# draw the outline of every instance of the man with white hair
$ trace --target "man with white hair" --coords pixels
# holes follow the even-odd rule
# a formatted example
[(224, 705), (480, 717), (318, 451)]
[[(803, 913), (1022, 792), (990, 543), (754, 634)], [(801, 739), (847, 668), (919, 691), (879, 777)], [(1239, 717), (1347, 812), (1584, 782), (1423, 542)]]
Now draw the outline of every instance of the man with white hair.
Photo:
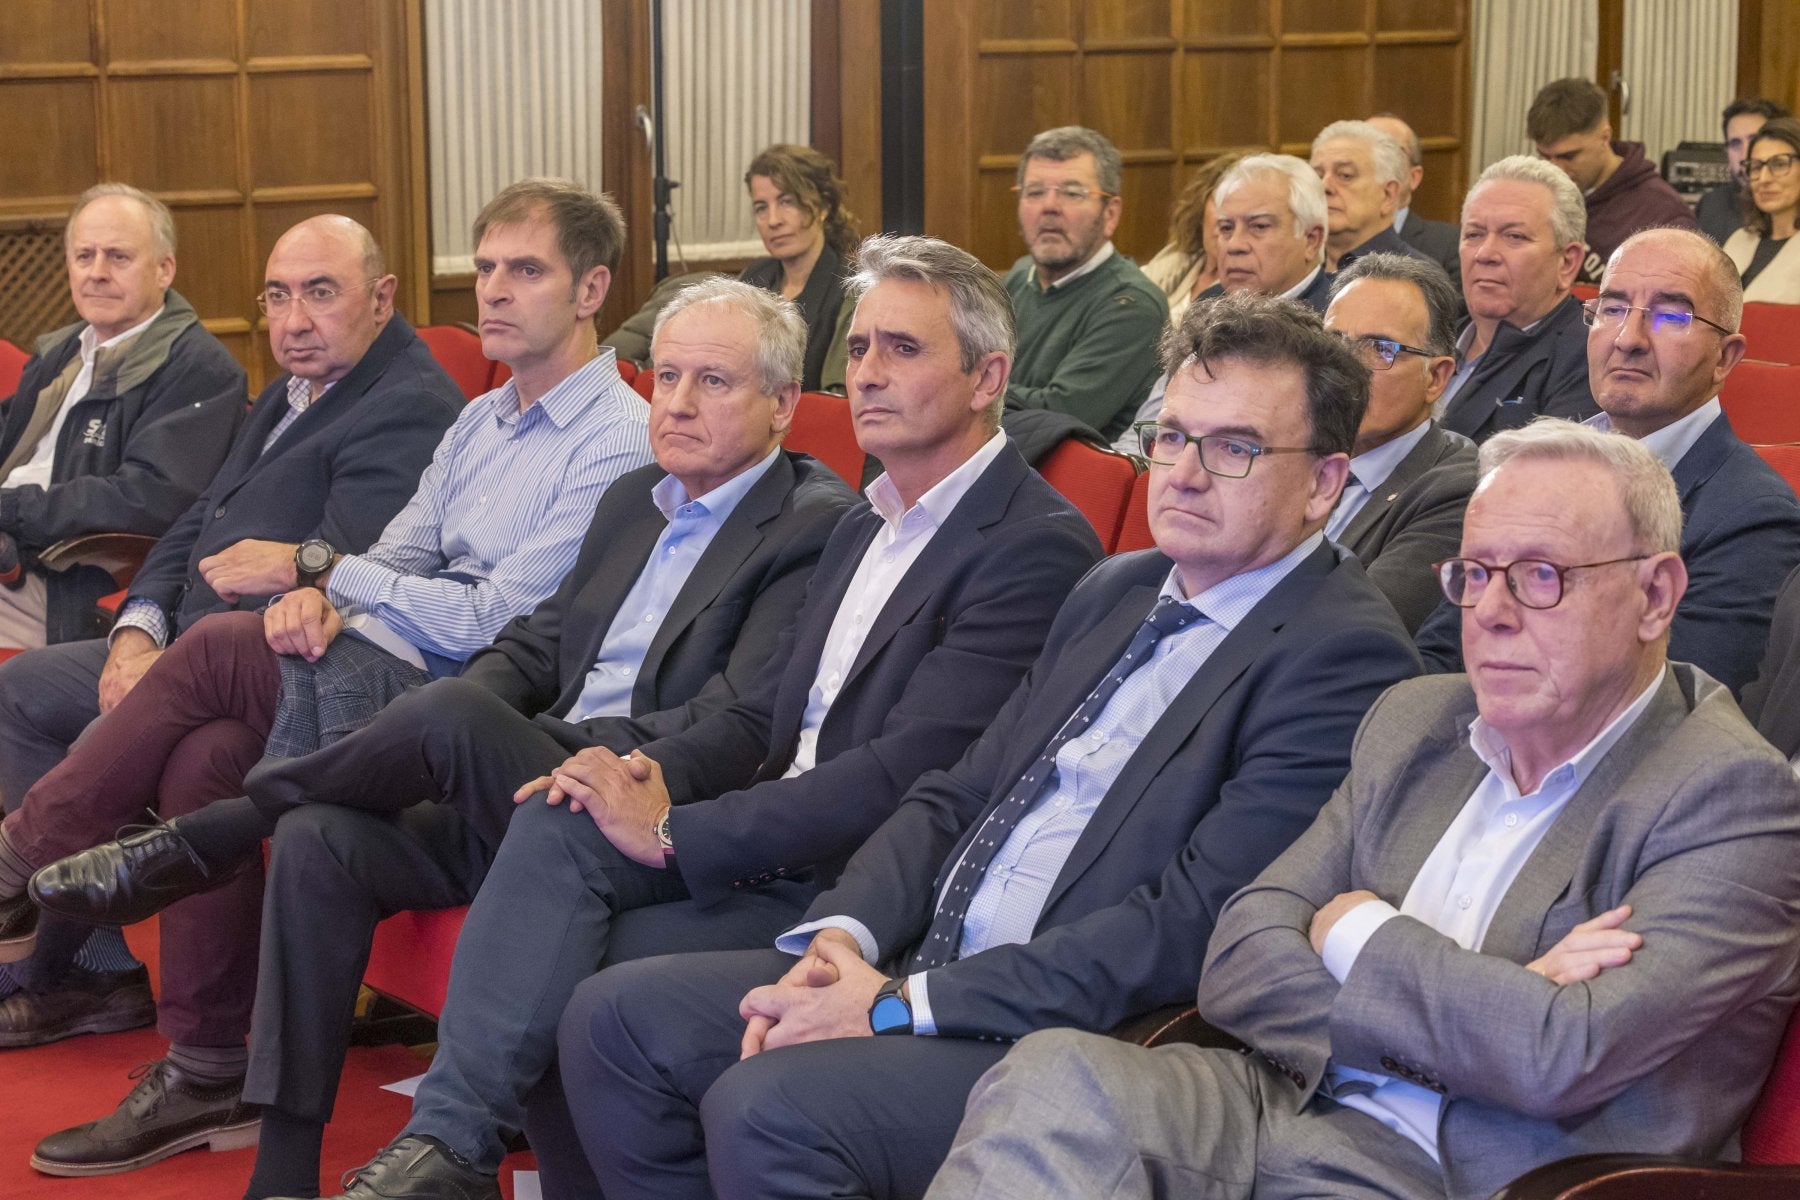
[(1068, 1030), (1029, 1035), (975, 1085), (956, 1144), (928, 1194), (931, 1200), (1088, 1195), (1435, 1200), (1491, 1195), (1528, 1170), (1571, 1156), (1635, 1152), (1712, 1158), (1729, 1154), (1782, 1038), (1800, 981), (1800, 791), (1786, 761), (1751, 729), (1723, 686), (1695, 667), (1667, 660), (1667, 635), (1686, 584), (1676, 487), (1648, 446), (1620, 435), (1549, 420), (1487, 442), (1458, 557), (1438, 565), (1445, 599), (1459, 607), (1470, 675), (1401, 682), (1362, 723), (1348, 777), (1307, 832), (1219, 913), (1198, 988), (1200, 1014), (1251, 1052), (1181, 1045), (1148, 1049)]
[(1215, 221), (1221, 250), (1220, 281), (1201, 295), (1202, 299), (1229, 292), (1245, 292), (1295, 299), (1322, 313), (1328, 303), (1332, 274), (1324, 267), (1324, 246), (1327, 233), (1327, 202), (1324, 187), (1306, 163), (1290, 155), (1261, 154), (1245, 157), (1225, 173), (1214, 190)]
[(1456, 224), (1421, 217), (1412, 207), (1414, 198), (1425, 178), (1420, 138), (1408, 123), (1394, 113), (1381, 113), (1366, 119), (1369, 124), (1396, 141), (1407, 154), (1408, 174), (1402, 185), (1393, 227), (1402, 240), (1422, 252), (1445, 269), (1454, 284), (1460, 288), (1460, 231)]
[(1310, 164), (1323, 182), (1327, 201), (1328, 233), (1325, 244), (1325, 265), (1334, 272), (1344, 270), (1361, 255), (1379, 252), (1429, 257), (1400, 238), (1393, 225), (1410, 172), (1405, 150), (1397, 142), (1366, 121), (1343, 120), (1322, 129), (1312, 144)]
[(1457, 342), (1457, 367), (1440, 401), (1443, 426), (1479, 442), (1502, 430), (1522, 426), (1543, 414), (1581, 420), (1597, 412), (1588, 387), (1586, 336), (1579, 302), (1570, 292), (1584, 252), (1585, 208), (1579, 192), (1566, 174), (1541, 159), (1519, 155), (1503, 158), (1485, 169), (1465, 199), (1462, 211), (1462, 288), (1469, 319)]

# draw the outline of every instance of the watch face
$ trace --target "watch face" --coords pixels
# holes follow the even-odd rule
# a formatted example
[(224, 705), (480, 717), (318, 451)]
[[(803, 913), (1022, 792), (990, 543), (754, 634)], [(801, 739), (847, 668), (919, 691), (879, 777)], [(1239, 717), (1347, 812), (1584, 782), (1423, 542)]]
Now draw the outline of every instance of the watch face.
[(321, 542), (309, 542), (301, 545), (297, 553), (297, 561), (300, 569), (308, 573), (321, 573), (329, 566), (332, 556), (330, 548)]
[(909, 1005), (897, 995), (887, 995), (879, 998), (870, 1011), (870, 1023), (873, 1032), (877, 1034), (911, 1030), (912, 1016)]

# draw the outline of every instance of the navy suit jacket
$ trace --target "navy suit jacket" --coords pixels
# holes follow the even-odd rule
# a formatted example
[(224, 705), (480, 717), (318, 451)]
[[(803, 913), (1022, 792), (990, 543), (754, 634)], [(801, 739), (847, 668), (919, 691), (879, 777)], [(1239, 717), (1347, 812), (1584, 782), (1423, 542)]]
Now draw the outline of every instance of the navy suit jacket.
[(780, 878), (828, 882), (866, 837), (885, 821), (920, 774), (953, 763), (988, 724), (1039, 652), (1061, 599), (1101, 554), (1099, 543), (1086, 519), (1037, 475), (1009, 443), (974, 483), (913, 563), (878, 614), (819, 730), (814, 769), (786, 780), (830, 627), (864, 554), (884, 523), (865, 501), (841, 518), (776, 653), (745, 697), (684, 732), (641, 748), (661, 766), (675, 806), (670, 827), (683, 880), (695, 899), (705, 904)]
[(1430, 255), (1407, 242), (1395, 231), (1390, 223), (1384, 226), (1374, 235), (1353, 249), (1340, 256), (1337, 266), (1337, 272), (1343, 272), (1358, 259), (1374, 253), (1389, 253), (1426, 261), (1435, 261)]
[(1443, 267), (1461, 293), (1460, 228), (1455, 224), (1421, 218), (1416, 211), (1409, 209), (1405, 220), (1398, 233), (1402, 240)]
[(841, 513), (856, 500), (835, 474), (812, 458), (784, 450), (742, 498), (710, 542), (664, 616), (639, 670), (627, 716), (596, 717), (575, 725), (564, 720), (578, 700), (609, 629), (667, 524), (651, 493), (666, 473), (654, 464), (626, 474), (603, 494), (571, 572), (551, 597), (504, 627), (493, 644), (471, 657), (463, 673), (545, 727), (571, 751), (597, 744), (621, 754), (652, 739), (678, 731), (736, 701), (771, 656)]
[(1744, 714), (1756, 727), (1759, 733), (1791, 760), (1800, 750), (1800, 569), (1795, 569), (1783, 583), (1774, 606), (1766, 653), (1757, 678), (1743, 690), (1742, 707)]
[[(1301, 561), (1220, 644), (1151, 730), (1096, 809), (1052, 887), (1030, 942), (991, 948), (929, 972), (930, 1006), (940, 1034), (1013, 1038), (1052, 1025), (1104, 1030), (1142, 1012), (1191, 999), (1215, 918), (1227, 900), (1304, 831), (1348, 771), (1353, 735), (1380, 692), (1418, 672), (1418, 662), (1391, 607), (1349, 553), (1327, 543)], [(1172, 568), (1169, 559), (1152, 550), (1115, 556), (1094, 569), (1067, 600), (1038, 662), (981, 738), (953, 768), (921, 778), (899, 810), (856, 855), (833, 890), (814, 899), (806, 919), (851, 915), (871, 931), (883, 959), (901, 968), (931, 923), (939, 887), (991, 808), (997, 806), (1128, 645)]]
[(1418, 444), (1408, 453), (1340, 533), (1338, 541), (1353, 552), (1396, 609), (1409, 632), (1417, 630), (1442, 601), (1442, 594), (1431, 564), (1459, 553), (1464, 513), (1477, 480), (1476, 450), (1467, 439), (1432, 424)]
[[(1669, 659), (1693, 663), (1737, 693), (1754, 677), (1766, 643), (1778, 591), (1787, 574), (1800, 564), (1800, 505), (1791, 489), (1731, 428), (1723, 414), (1710, 425), (1680, 459), (1672, 473), (1683, 511), (1681, 552), (1690, 580), (1670, 628)], [(1419, 649), (1430, 672), (1462, 672), (1460, 611), (1445, 602), (1419, 630)]]
[[(1321, 267), (1311, 283), (1304, 291), (1293, 297), (1296, 301), (1304, 304), (1322, 314), (1330, 304), (1330, 288), (1335, 277), (1334, 273)], [(1203, 291), (1196, 299), (1201, 300), (1212, 299), (1224, 294), (1223, 284), (1215, 283)]]
[(366, 550), (413, 493), (440, 440), (462, 409), (464, 397), (408, 323), (396, 312), (354, 367), (292, 423), (265, 455), (262, 443), (288, 410), (286, 373), (265, 387), (210, 485), (152, 550), (130, 588), (129, 597), (156, 601), (177, 633), (210, 612), (260, 608), (269, 597), (247, 595), (228, 605), (200, 578), (198, 562), (246, 538), (295, 543), (319, 537), (345, 553)]
[(1501, 430), (1521, 427), (1542, 414), (1580, 421), (1599, 412), (1589, 390), (1586, 333), (1579, 300), (1569, 294), (1528, 332), (1502, 321), (1492, 344), (1448, 405), (1442, 419), (1444, 427), (1480, 443)]

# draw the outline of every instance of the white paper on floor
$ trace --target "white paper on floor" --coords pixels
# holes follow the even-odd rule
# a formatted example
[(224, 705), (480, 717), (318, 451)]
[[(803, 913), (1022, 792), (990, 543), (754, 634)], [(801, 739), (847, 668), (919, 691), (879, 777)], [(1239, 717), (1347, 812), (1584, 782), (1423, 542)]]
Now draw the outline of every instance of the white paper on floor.
[(382, 1090), (389, 1091), (407, 1097), (413, 1097), (425, 1075), (423, 1073), (388, 1084), (380, 1085)]
[(513, 1172), (513, 1200), (542, 1200), (542, 1192), (538, 1171), (521, 1171)]

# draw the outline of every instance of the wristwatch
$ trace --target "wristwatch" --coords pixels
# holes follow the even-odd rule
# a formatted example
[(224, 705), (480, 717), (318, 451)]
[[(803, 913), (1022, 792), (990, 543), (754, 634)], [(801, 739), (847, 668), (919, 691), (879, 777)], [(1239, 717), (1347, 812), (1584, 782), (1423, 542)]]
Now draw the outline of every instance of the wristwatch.
[(911, 1006), (902, 991), (906, 982), (906, 976), (887, 980), (878, 991), (869, 1011), (869, 1019), (872, 1032), (877, 1035), (911, 1035), (914, 1031), (914, 1020)]
[(670, 820), (672, 805), (663, 810), (662, 814), (653, 827), (661, 847), (665, 868), (673, 866), (675, 854), (672, 838)]
[(310, 539), (297, 545), (294, 556), (297, 584), (302, 587), (314, 587), (318, 580), (331, 569), (338, 557), (338, 553), (330, 544), (322, 539)]

